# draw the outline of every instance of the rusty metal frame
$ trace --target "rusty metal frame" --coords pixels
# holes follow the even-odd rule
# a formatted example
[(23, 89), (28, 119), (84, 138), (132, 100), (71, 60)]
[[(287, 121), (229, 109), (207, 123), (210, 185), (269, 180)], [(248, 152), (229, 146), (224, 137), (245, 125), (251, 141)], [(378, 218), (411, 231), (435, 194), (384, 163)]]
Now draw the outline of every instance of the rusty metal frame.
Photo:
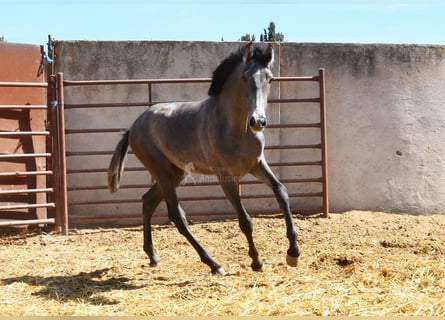
[(47, 90), (47, 97), (48, 105), (0, 105), (0, 110), (15, 109), (47, 109), (47, 115), (49, 125), (47, 131), (5, 132), (0, 132), (0, 137), (42, 135), (52, 138), (53, 143), (47, 146), (47, 152), (43, 153), (9, 154), (0, 154), (0, 160), (43, 157), (52, 159), (48, 162), (53, 170), (10, 172), (0, 172), (0, 176), (16, 176), (43, 175), (53, 177), (48, 181), (54, 181), (53, 185), (46, 188), (27, 189), (15, 190), (1, 190), (0, 195), (40, 193), (46, 193), (48, 198), (53, 198), (54, 201), (47, 201), (44, 203), (31, 203), (20, 205), (8, 205), (0, 206), (0, 210), (7, 210), (37, 208), (45, 207), (55, 209), (55, 218), (36, 219), (14, 220), (0, 221), (0, 226), (39, 225), (55, 225), (56, 229), (64, 234), (68, 234), (67, 204), (66, 197), (67, 193), (66, 188), (66, 184), (57, 183), (58, 180), (66, 180), (66, 170), (64, 164), (65, 159), (64, 134), (63, 92), (63, 88), (57, 87), (54, 76), (51, 76), (48, 82), (0, 82), (0, 87), (29, 88), (41, 88)]
[[(278, 77), (273, 79), (274, 82), (319, 82), (319, 96), (312, 98), (270, 99), (268, 103), (319, 103), (320, 121), (316, 123), (294, 124), (278, 124), (269, 126), (269, 128), (320, 128), (320, 144), (294, 145), (266, 146), (266, 150), (281, 149), (321, 149), (321, 160), (304, 162), (298, 161), (282, 163), (270, 163), (270, 167), (291, 166), (321, 166), (321, 177), (317, 178), (289, 179), (282, 179), (282, 183), (305, 183), (316, 182), (322, 185), (320, 192), (302, 193), (291, 193), (288, 197), (317, 197), (322, 198), (322, 204), (320, 210), (325, 218), (329, 216), (328, 173), (326, 123), (325, 69), (319, 69), (318, 75), (306, 77)], [(68, 103), (64, 105), (65, 109), (131, 107), (151, 106), (162, 101), (152, 101), (152, 84), (202, 83), (209, 83), (211, 78), (194, 78), (192, 79), (149, 79), (127, 80), (97, 80), (79, 81), (63, 80), (63, 87), (82, 86), (113, 85), (125, 85), (132, 84), (147, 85), (148, 102), (97, 103), (80, 104), (76, 103)], [(70, 217), (71, 222), (98, 222), (107, 219), (119, 220), (137, 218), (142, 216), (133, 214), (118, 216), (82, 216)], [(87, 201), (68, 201), (68, 205), (80, 205), (122, 203), (140, 203), (140, 199), (125, 199), (121, 200)], [(65, 134), (90, 133), (99, 133), (122, 132), (123, 128), (106, 128), (102, 129), (66, 129)], [(93, 151), (67, 152), (66, 156), (111, 155), (113, 151)], [(181, 201), (212, 200), (226, 199), (224, 196), (215, 195), (207, 197), (181, 197)], [(70, 187), (67, 191), (98, 190), (108, 189), (106, 185), (83, 187)], [(94, 168), (90, 169), (68, 170), (68, 174), (95, 172), (105, 172), (107, 168)], [(273, 194), (267, 195), (242, 195), (242, 199), (250, 199), (273, 198)], [(121, 188), (136, 188), (147, 187), (146, 185), (133, 184), (129, 185), (122, 185)], [(146, 171), (142, 166), (140, 167), (126, 167), (125, 171)], [(218, 185), (218, 182), (197, 183), (200, 186), (207, 185)], [(256, 181), (242, 182), (242, 185), (253, 184), (260, 184)], [(276, 213), (276, 211), (265, 210), (260, 213)]]
[(327, 110), (326, 106), (325, 69), (320, 67), (318, 79), (319, 83), (320, 107), (320, 121), (321, 147), (322, 169), (322, 177), (323, 209), (323, 216), (328, 219), (329, 215), (329, 189), (328, 164), (327, 141)]

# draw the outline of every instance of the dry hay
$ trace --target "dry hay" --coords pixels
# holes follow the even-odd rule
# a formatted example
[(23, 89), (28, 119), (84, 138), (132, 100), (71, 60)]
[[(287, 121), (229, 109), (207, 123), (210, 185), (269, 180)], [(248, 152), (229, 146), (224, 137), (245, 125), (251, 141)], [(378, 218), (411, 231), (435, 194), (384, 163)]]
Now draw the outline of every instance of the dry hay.
[(254, 218), (256, 244), (265, 263), (265, 272), (256, 273), (250, 270), (246, 242), (235, 221), (195, 224), (191, 228), (204, 245), (229, 274), (224, 277), (211, 275), (207, 266), (203, 265), (189, 244), (170, 226), (154, 227), (154, 238), (158, 254), (162, 261), (158, 268), (150, 268), (142, 247), (142, 228), (100, 230), (72, 230), (69, 236), (50, 234), (26, 234), (0, 237), (0, 315), (291, 315), (445, 315), (445, 216), (414, 216), (355, 211), (333, 216), (331, 219), (300, 219), (296, 220), (300, 233), (299, 243), (303, 253), (298, 269), (285, 266), (286, 241), (283, 219), (277, 218)]

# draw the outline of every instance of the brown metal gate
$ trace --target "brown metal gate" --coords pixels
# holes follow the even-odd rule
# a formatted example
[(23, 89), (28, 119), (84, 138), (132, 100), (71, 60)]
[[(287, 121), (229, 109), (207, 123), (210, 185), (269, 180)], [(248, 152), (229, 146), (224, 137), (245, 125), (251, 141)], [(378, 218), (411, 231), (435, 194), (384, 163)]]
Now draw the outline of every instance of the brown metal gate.
[[(94, 92), (106, 86), (146, 86), (148, 101), (138, 102), (130, 102), (112, 101), (104, 103), (78, 103), (71, 101), (64, 104), (68, 125), (65, 131), (68, 142), (67, 151), (67, 161), (74, 164), (67, 168), (69, 221), (79, 224), (98, 223), (140, 223), (142, 219), (140, 211), (141, 203), (141, 196), (149, 186), (149, 183), (134, 183), (132, 179), (124, 180), (127, 175), (147, 175), (146, 170), (137, 162), (127, 161), (124, 178), (118, 197), (113, 197), (108, 194), (106, 182), (106, 173), (110, 158), (119, 135), (125, 128), (108, 126), (104, 123), (86, 124), (94, 120), (88, 118), (92, 110), (103, 110), (103, 117), (106, 117), (106, 110), (117, 109), (126, 112), (134, 108), (144, 108), (162, 101), (153, 101), (153, 88), (169, 84), (191, 84), (208, 83), (212, 79), (201, 78), (197, 79), (152, 79), (130, 80), (77, 81), (59, 80), (65, 91), (87, 86)], [(293, 211), (310, 213), (321, 212), (325, 218), (329, 212), (327, 158), (326, 125), (325, 69), (320, 69), (318, 75), (309, 77), (282, 77), (274, 78), (273, 84), (309, 82), (318, 84), (317, 97), (297, 98), (295, 92), (293, 97), (270, 99), (270, 110), (274, 105), (295, 104), (303, 104), (310, 107), (317, 116), (317, 121), (302, 123), (276, 123), (269, 125), (267, 130), (294, 131), (317, 130), (317, 142), (266, 144), (266, 152), (284, 153), (305, 150), (316, 150), (318, 158), (307, 161), (302, 161), (296, 158), (291, 161), (270, 161), (270, 165), (274, 171), (288, 171), (293, 168), (317, 168), (316, 175), (310, 176), (286, 174), (280, 180), (288, 187), (290, 199), (309, 198), (319, 199), (319, 206), (310, 208), (292, 207)], [(180, 202), (194, 204), (185, 210), (189, 218), (208, 219), (234, 217), (232, 208), (204, 212), (196, 209), (201, 205), (225, 200), (224, 194), (220, 191), (203, 192), (218, 185), (217, 181), (204, 180), (196, 178), (183, 185), (180, 189), (192, 188), (198, 191), (189, 193), (180, 191)], [(246, 179), (241, 182), (241, 197), (252, 204), (251, 209), (247, 203), (246, 208), (254, 214), (265, 214), (278, 213), (279, 209), (271, 206), (255, 207), (255, 203), (267, 200), (275, 201), (273, 193), (269, 190), (259, 189), (259, 181)], [(85, 115), (84, 126), (78, 121), (69, 121), (72, 113), (83, 114)], [(153, 218), (164, 221), (168, 218), (162, 207)], [(312, 184), (316, 190), (300, 191), (298, 186)], [(77, 144), (81, 137), (88, 142), (89, 146), (85, 147)], [(70, 100), (75, 100), (76, 95), (72, 94)], [(108, 143), (109, 149), (104, 146), (104, 141)], [(111, 138), (101, 136), (112, 134)], [(314, 109), (314, 105), (320, 106)]]
[(44, 73), (42, 67), (42, 48), (38, 46), (6, 43), (0, 45), (1, 60), (0, 65), (0, 182), (0, 226), (37, 225), (55, 225), (58, 231), (67, 233), (67, 221), (66, 192), (59, 180), (65, 176), (65, 170), (61, 162), (65, 158), (63, 144), (63, 113), (57, 100), (58, 95), (55, 76), (50, 76), (47, 83), (43, 81)]
[[(136, 109), (138, 115), (146, 107), (163, 101), (154, 101), (153, 89), (168, 91), (168, 85), (205, 84), (212, 80), (207, 78), (191, 79), (156, 79), (88, 81), (64, 81), (62, 72), (54, 76), (52, 69), (47, 72), (47, 82), (43, 82), (41, 72), (36, 76), (37, 68), (40, 72), (42, 48), (36, 46), (8, 44), (9, 56), (15, 59), (4, 59), (6, 46), (1, 47), (0, 110), (0, 226), (43, 224), (55, 225), (60, 232), (68, 233), (68, 209), (70, 213), (70, 221), (77, 223), (141, 222), (141, 196), (149, 186), (149, 181), (133, 182), (132, 177), (149, 174), (138, 162), (131, 162), (126, 166), (127, 175), (134, 174), (128, 179), (123, 181), (119, 197), (110, 197), (106, 183), (106, 173), (109, 161), (119, 134), (125, 128), (93, 123), (95, 119), (88, 119), (88, 112), (92, 110), (123, 110)], [(270, 98), (269, 103), (275, 119), (268, 128), (268, 132), (275, 132), (271, 143), (265, 143), (270, 166), (289, 190), (291, 208), (294, 212), (307, 213), (322, 212), (326, 218), (329, 212), (326, 127), (325, 70), (320, 68), (318, 75), (307, 77), (279, 77), (274, 79), (273, 85), (278, 93)], [(196, 178), (189, 181), (180, 188), (180, 198), (190, 218), (207, 219), (218, 219), (235, 216), (232, 207), (220, 205), (227, 202), (216, 180)], [(104, 87), (123, 86), (146, 86), (147, 101), (138, 102), (118, 101), (95, 103), (64, 103), (65, 91), (87, 86), (97, 90)], [(248, 210), (254, 214), (269, 214), (279, 212), (272, 192), (257, 181), (248, 178), (241, 181), (241, 196)], [(292, 112), (296, 105), (303, 105), (317, 115), (316, 120), (297, 123), (275, 116), (291, 105)], [(298, 97), (292, 85), (298, 83), (318, 83), (315, 97), (304, 98)], [(78, 121), (73, 128), (70, 114), (73, 110), (85, 114), (85, 121)], [(78, 134), (89, 141), (89, 148), (74, 147)], [(316, 140), (299, 141), (298, 137), (306, 137), (305, 131), (316, 130)], [(26, 59), (30, 59), (31, 72), (27, 69), (24, 76), (18, 76), (17, 68), (26, 65)], [(303, 199), (317, 199), (318, 204), (305, 207), (298, 204)], [(163, 221), (168, 220), (165, 209), (160, 208), (154, 218)], [(309, 150), (315, 158), (308, 159), (298, 157), (298, 152)], [(108, 147), (103, 147), (104, 138), (97, 140), (102, 134), (107, 134)], [(90, 161), (95, 157), (101, 157), (100, 161)], [(68, 126), (65, 131), (65, 113)], [(67, 152), (65, 139), (69, 140)], [(49, 38), (48, 51), (52, 42)], [(314, 104), (319, 106), (314, 112)], [(90, 174), (96, 175), (90, 180)], [(75, 162), (82, 164), (76, 167)], [(82, 126), (89, 122), (89, 126)]]

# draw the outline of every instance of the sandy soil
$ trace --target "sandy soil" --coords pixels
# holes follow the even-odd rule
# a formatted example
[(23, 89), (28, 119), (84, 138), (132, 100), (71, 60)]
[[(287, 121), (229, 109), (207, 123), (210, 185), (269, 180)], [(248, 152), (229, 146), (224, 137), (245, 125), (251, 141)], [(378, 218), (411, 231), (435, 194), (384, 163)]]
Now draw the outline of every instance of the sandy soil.
[(351, 211), (341, 214), (332, 214), (330, 219), (316, 218), (296, 219), (302, 256), (298, 268), (287, 267), (285, 260), (287, 245), (283, 218), (279, 217), (254, 217), (254, 230), (255, 240), (265, 265), (264, 272), (251, 272), (246, 242), (235, 221), (196, 223), (190, 227), (204, 246), (229, 274), (225, 277), (211, 275), (208, 267), (202, 264), (192, 248), (173, 226), (154, 226), (154, 239), (157, 252), (162, 261), (160, 266), (151, 269), (142, 248), (142, 228), (98, 229), (70, 230), (69, 236), (41, 233), (2, 234), (0, 238), (0, 315), (273, 315), (445, 315), (445, 215), (417, 216), (370, 212)]

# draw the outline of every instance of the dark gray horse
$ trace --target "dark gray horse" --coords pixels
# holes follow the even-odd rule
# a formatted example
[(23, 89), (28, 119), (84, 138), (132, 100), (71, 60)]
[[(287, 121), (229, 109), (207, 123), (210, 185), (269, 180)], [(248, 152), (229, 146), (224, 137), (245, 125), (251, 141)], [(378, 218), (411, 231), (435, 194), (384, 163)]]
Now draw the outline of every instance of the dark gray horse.
[(226, 196), (238, 213), (239, 225), (247, 239), (249, 247), (248, 253), (252, 260), (251, 268), (257, 271), (262, 270), (263, 265), (253, 241), (251, 218), (241, 202), (238, 190), (240, 178), (250, 173), (271, 187), (284, 214), (286, 223), (289, 246), (287, 253), (287, 264), (296, 267), (300, 253), (296, 243), (297, 234), (292, 219), (287, 190), (274, 175), (267, 163), (264, 154), (264, 138), (263, 131), (267, 123), (265, 113), (272, 75), (270, 68), (274, 57), (273, 48), (269, 45), (266, 50), (254, 48), (250, 42), (225, 59), (214, 72), (207, 98), (201, 101), (167, 103), (154, 105), (139, 116), (118, 144), (111, 160), (108, 175), (109, 191), (114, 192), (118, 190), (129, 145), (137, 157), (151, 174), (155, 182), (143, 198), (144, 248), (153, 267), (161, 262), (154, 252), (151, 231), (151, 217), (159, 204), (164, 198), (167, 205), (169, 218), (197, 251), (202, 261), (211, 268), (212, 273), (225, 274), (224, 269), (218, 264), (212, 258), (193, 236), (188, 227), (185, 213), (178, 202), (176, 188), (184, 178), (185, 170), (192, 168), (194, 172), (217, 176)]

